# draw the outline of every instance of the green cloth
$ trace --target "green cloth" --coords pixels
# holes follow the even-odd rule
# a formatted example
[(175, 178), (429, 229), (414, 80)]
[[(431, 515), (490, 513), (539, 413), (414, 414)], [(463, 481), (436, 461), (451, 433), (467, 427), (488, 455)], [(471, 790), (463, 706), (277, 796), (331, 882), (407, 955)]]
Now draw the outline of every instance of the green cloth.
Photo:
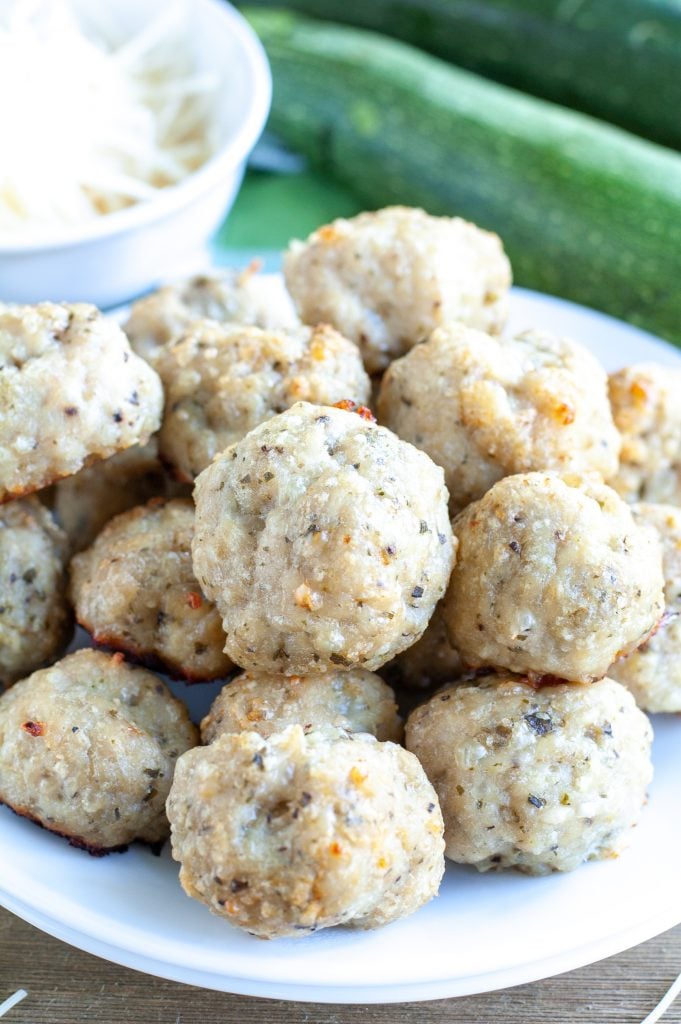
[(249, 256), (256, 253), (284, 249), (292, 237), (304, 238), (317, 227), (337, 217), (352, 216), (361, 211), (363, 205), (351, 192), (312, 171), (307, 171), (297, 174), (274, 174), (250, 170), (247, 174), (235, 204), (213, 243), (213, 251), (216, 262), (224, 264), (237, 252)]

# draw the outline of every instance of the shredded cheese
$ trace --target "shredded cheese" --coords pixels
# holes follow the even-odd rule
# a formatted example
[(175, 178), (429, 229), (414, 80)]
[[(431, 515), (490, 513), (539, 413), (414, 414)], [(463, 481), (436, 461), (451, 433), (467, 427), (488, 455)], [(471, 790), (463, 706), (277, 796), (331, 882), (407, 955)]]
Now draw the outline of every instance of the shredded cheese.
[(80, 20), (73, 0), (2, 0), (0, 7), (0, 209), (0, 241), (40, 228), (83, 222), (153, 196), (162, 188), (175, 184), (203, 163), (216, 148), (212, 113), (221, 82), (218, 75), (199, 72), (189, 44), (191, 20), (187, 2), (170, 3), (160, 16), (130, 38), (123, 38), (114, 20), (115, 7), (109, 10), (110, 23), (104, 23), (100, 4), (88, 4), (88, 24)]

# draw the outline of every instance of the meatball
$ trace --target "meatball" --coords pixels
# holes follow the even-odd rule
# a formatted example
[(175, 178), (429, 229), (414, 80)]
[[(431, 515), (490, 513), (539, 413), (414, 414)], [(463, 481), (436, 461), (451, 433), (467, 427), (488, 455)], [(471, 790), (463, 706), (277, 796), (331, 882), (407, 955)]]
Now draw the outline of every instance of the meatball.
[(72, 619), (67, 601), (64, 562), (66, 555), (66, 537), (53, 521), (49, 513), (36, 498), (25, 498), (0, 507), (0, 690), (56, 657), (66, 645), (71, 633)]
[(610, 482), (622, 497), (631, 502), (638, 501), (681, 505), (681, 407), (677, 398), (681, 390), (681, 369), (650, 363), (628, 367), (610, 376), (610, 397), (615, 423), (622, 436), (622, 451), (619, 471)]
[(646, 716), (638, 710), (631, 695), (619, 684), (607, 678), (595, 684), (559, 684), (533, 688), (525, 678), (504, 674), (481, 677), (475, 685), (460, 685), (438, 693), (412, 713), (406, 726), (406, 746), (416, 754), (438, 793), (445, 822), (446, 856), (456, 862), (474, 865), (480, 871), (513, 867), (532, 875), (572, 870), (585, 861), (615, 856), (626, 843), (630, 827), (637, 822), (653, 772), (650, 757), (652, 731)]
[(664, 609), (661, 548), (652, 531), (637, 526), (627, 505), (601, 480), (533, 473), (506, 477), (456, 518), (452, 524), (460, 543), (458, 559), (442, 609), (451, 640), (466, 664), (475, 667), (496, 666), (535, 676), (549, 675), (582, 683), (603, 677), (615, 659), (636, 649), (656, 625)]
[(458, 321), (492, 333), (500, 331), (506, 320), (511, 270), (498, 237), (458, 218), (434, 217), (419, 209), (393, 207), (361, 214), (349, 220), (340, 219), (315, 231), (305, 242), (293, 242), (284, 258), (285, 279), (301, 317), (307, 323), (328, 322), (360, 346), (368, 372), (377, 373), (439, 326)]
[(421, 452), (352, 411), (299, 403), (260, 426), (222, 454), (199, 477), (195, 485), (196, 529), (193, 545), (194, 569), (203, 589), (222, 613), (227, 653), (241, 667), (270, 674), (303, 675), (357, 665), (373, 671), (419, 638), (445, 589), (455, 554), (442, 471)]
[(610, 676), (625, 685), (633, 694), (639, 706), (648, 712), (681, 712), (681, 509), (666, 505), (642, 504), (631, 507), (634, 518), (640, 524), (647, 524), (656, 530), (662, 543), (666, 609), (658, 629), (650, 639), (629, 656), (616, 662), (609, 671)]
[(254, 427), (302, 399), (324, 406), (347, 398), (363, 405), (369, 398), (370, 384), (356, 346), (328, 326), (264, 331), (258, 328), (230, 325), (222, 326), (206, 320), (199, 322), (180, 340), (167, 346), (155, 363), (166, 391), (166, 410), (159, 438), (162, 457), (173, 467), (178, 478), (191, 481), (225, 448), (239, 440)]
[(306, 731), (327, 724), (354, 733), (369, 733), (381, 740), (400, 741), (403, 731), (393, 691), (379, 676), (361, 669), (355, 669), (307, 676), (269, 676), (259, 673), (244, 673), (223, 688), (200, 725), (203, 743), (211, 743), (222, 734), (254, 731), (266, 738), (290, 725), (301, 724)]
[(164, 346), (181, 337), (196, 320), (206, 318), (223, 323), (234, 323), (254, 325), (266, 329), (285, 327), (295, 327), (298, 322), (291, 299), (280, 276), (260, 273), (256, 262), (244, 269), (225, 269), (216, 273), (199, 275), (164, 287), (134, 303), (124, 329), (134, 350), (152, 364)]
[(130, 509), (156, 496), (164, 495), (170, 497), (179, 494), (185, 486), (170, 480), (159, 461), (156, 438), (152, 438), (145, 446), (134, 446), (111, 457), (88, 466), (73, 476), (58, 481), (49, 500), (57, 520), (68, 535), (72, 552), (78, 552), (92, 544), (104, 525), (114, 516)]
[(97, 854), (120, 848), (137, 839), (156, 844), (166, 838), (169, 829), (164, 809), (177, 757), (196, 743), (198, 737), (183, 705), (173, 698), (159, 677), (143, 669), (127, 665), (120, 654), (111, 656), (90, 649), (79, 651), (17, 683), (0, 698), (0, 801), (20, 814), (69, 839), (71, 843)]
[(384, 668), (383, 673), (391, 682), (413, 689), (426, 689), (434, 685), (453, 681), (463, 674), (464, 667), (459, 654), (450, 642), (442, 612), (442, 605), (438, 604), (428, 625), (420, 640), (400, 654)]
[(174, 675), (194, 681), (221, 678), (231, 670), (232, 664), (223, 651), (225, 639), (217, 610), (202, 594), (192, 571), (191, 543), (194, 527), (194, 510), (192, 502), (186, 499), (152, 499), (148, 504), (123, 513), (111, 520), (90, 548), (76, 556), (71, 562), (71, 596), (79, 623), (91, 633), (96, 642), (124, 651), (144, 663), (164, 668)]
[(131, 351), (125, 335), (115, 323), (104, 318), (92, 305), (43, 303), (36, 306), (0, 305), (0, 501), (37, 490), (78, 471), (86, 464), (139, 443), (144, 444), (160, 424), (163, 399), (161, 384), (154, 371)]
[(453, 514), (483, 495), (496, 481), (508, 475), (536, 470), (596, 471), (609, 477), (617, 471), (620, 439), (614, 425), (608, 398), (606, 373), (587, 349), (572, 341), (534, 330), (503, 341), (457, 324), (437, 329), (424, 344), (416, 346), (407, 355), (391, 364), (383, 378), (378, 405), (379, 420), (405, 440), (427, 452), (444, 470)]
[(221, 735), (212, 745), (194, 750), (180, 759), (167, 805), (174, 858), (181, 863), (180, 880), (186, 892), (235, 925), (263, 938), (299, 937), (319, 929), (343, 924), (361, 928), (377, 927), (414, 912), (436, 894), (443, 872), (443, 824), (435, 793), (416, 758), (394, 743), (381, 743), (364, 733), (353, 736), (332, 728), (308, 734), (297, 724), (266, 739), (254, 732)]

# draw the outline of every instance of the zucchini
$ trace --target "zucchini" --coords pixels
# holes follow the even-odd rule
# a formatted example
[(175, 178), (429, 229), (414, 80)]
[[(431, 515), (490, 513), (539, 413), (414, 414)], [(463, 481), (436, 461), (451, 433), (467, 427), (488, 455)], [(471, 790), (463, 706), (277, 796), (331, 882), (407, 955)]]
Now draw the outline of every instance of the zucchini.
[(486, 81), (396, 41), (361, 30), (303, 19), (289, 12), (259, 10), (248, 14), (267, 51), (275, 80), (270, 127), (326, 174), (351, 188), (371, 207), (395, 203), (421, 205), (433, 214), (461, 215), (501, 235), (513, 264), (516, 282), (606, 311), (681, 344), (681, 156), (592, 119)]
[[(379, 30), (495, 80), (604, 119), (666, 145), (681, 149), (681, 2), (675, 0), (443, 0), (292, 0), (287, 6), (317, 17)], [(257, 5), (272, 6), (271, 0), (255, 0)]]

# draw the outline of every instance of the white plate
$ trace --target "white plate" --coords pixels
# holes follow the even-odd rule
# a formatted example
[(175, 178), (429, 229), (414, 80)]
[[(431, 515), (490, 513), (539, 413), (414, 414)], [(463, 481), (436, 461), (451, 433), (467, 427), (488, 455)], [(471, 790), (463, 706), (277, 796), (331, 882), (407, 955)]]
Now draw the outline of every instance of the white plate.
[[(681, 768), (681, 718), (670, 716), (654, 720), (656, 777), (639, 827), (632, 832), (630, 849), (619, 860), (587, 865), (573, 873), (534, 879), (514, 874), (485, 875), (450, 864), (440, 896), (414, 916), (372, 933), (335, 929), (302, 939), (266, 943), (239, 932), (184, 895), (177, 882), (177, 868), (166, 849), (160, 860), (141, 847), (98, 861), (68, 846), (65, 842), (0, 808), (0, 903), (47, 932), (106, 959), (157, 975), (209, 988), (251, 995), (337, 1003), (408, 1001), (477, 993), (528, 982), (582, 966), (641, 942), (681, 921), (681, 888), (678, 883), (678, 852), (681, 847), (681, 816), (679, 812), (679, 776)], [(681, 355), (652, 337), (602, 315), (550, 298), (516, 289), (513, 296), (512, 327), (545, 326), (585, 342), (612, 369), (630, 362), (650, 359), (681, 366)], [(200, 714), (217, 687), (181, 689)]]

